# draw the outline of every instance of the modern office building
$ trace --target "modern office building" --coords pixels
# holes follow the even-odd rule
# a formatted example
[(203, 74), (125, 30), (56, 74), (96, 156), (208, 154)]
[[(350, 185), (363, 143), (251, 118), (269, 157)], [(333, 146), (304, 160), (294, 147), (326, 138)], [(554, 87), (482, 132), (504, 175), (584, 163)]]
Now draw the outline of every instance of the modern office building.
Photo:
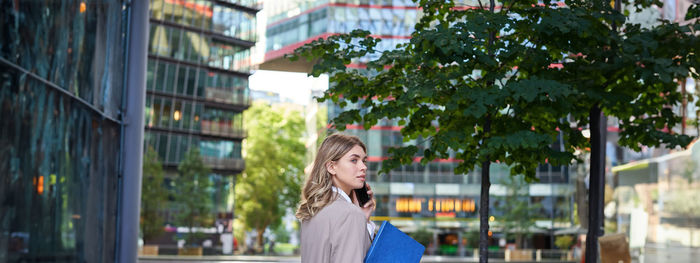
[[(191, 147), (198, 147), (206, 164), (212, 169), (211, 180), (215, 182), (212, 191), (215, 212), (221, 220), (232, 220), (233, 204), (231, 198), (236, 175), (243, 171), (245, 165), (241, 155), (241, 144), (246, 135), (243, 127), (242, 112), (249, 107), (250, 100), (248, 81), (250, 66), (250, 48), (256, 44), (256, 14), (259, 10), (258, 0), (150, 0), (150, 36), (148, 46), (147, 95), (145, 113), (145, 144), (155, 149), (166, 170), (166, 181), (177, 175), (177, 166)], [(172, 204), (164, 211), (168, 215), (165, 221), (171, 223), (177, 206)]]
[[(437, 160), (424, 166), (417, 161), (410, 165), (405, 165), (384, 175), (377, 174), (383, 160), (388, 157), (388, 148), (416, 143), (415, 141), (404, 143), (400, 131), (401, 127), (389, 121), (385, 121), (367, 131), (360, 126), (349, 126), (345, 133), (359, 136), (368, 146), (368, 182), (372, 185), (377, 201), (377, 206), (373, 220), (378, 221), (387, 220), (409, 232), (422, 228), (432, 230), (436, 244), (429, 253), (469, 255), (472, 251), (461, 251), (467, 247), (476, 248), (475, 232), (479, 229), (478, 211), (479, 207), (481, 175), (479, 168), (464, 174), (455, 174), (454, 170), (458, 161), (454, 159)], [(553, 247), (553, 236), (555, 231), (569, 228), (574, 225), (573, 208), (576, 178), (570, 171), (576, 167), (541, 165), (536, 172), (540, 182), (528, 184), (521, 184), (529, 203), (538, 209), (534, 214), (539, 215), (532, 218), (535, 228), (530, 229), (532, 237), (527, 243), (527, 247), (544, 249)], [(490, 214), (495, 218), (490, 227), (495, 234), (490, 245), (499, 246), (499, 239), (503, 237), (501, 219), (507, 212), (506, 204), (502, 203), (508, 191), (510, 172), (508, 167), (494, 162), (491, 166), (491, 203)], [(329, 119), (335, 116), (331, 107)], [(514, 240), (505, 240), (510, 243)]]
[[(417, 162), (397, 168), (386, 175), (377, 175), (382, 161), (388, 157), (388, 148), (404, 145), (400, 131), (401, 127), (394, 121), (385, 120), (366, 131), (359, 125), (349, 125), (345, 133), (359, 136), (368, 146), (368, 182), (372, 185), (378, 203), (373, 220), (379, 222), (386, 220), (408, 232), (423, 228), (433, 231), (434, 245), (427, 248), (429, 254), (451, 254), (470, 255), (476, 244), (474, 232), (478, 231), (478, 209), (480, 190), (480, 173), (478, 169), (465, 174), (453, 174), (457, 161), (453, 159), (439, 160), (424, 166)], [(374, 35), (381, 38), (380, 49), (387, 50), (408, 41), (421, 12), (413, 1), (392, 0), (332, 0), (320, 1), (301, 0), (297, 1), (274, 1), (266, 6), (267, 27), (264, 41), (266, 49), (261, 69), (307, 72), (312, 64), (301, 61), (289, 62), (284, 56), (303, 44), (338, 33), (347, 33), (356, 28), (368, 30)], [(554, 232), (574, 226), (574, 194), (576, 190), (576, 167), (554, 167), (542, 164), (537, 171), (539, 182), (526, 185), (530, 204), (539, 204), (538, 216), (533, 218), (536, 228), (527, 246), (537, 248), (553, 248)], [(502, 164), (492, 164), (491, 171), (492, 180), (491, 195), (497, 197), (506, 195), (506, 186), (501, 183), (509, 176), (509, 169)], [(502, 235), (499, 231), (499, 217), (506, 212), (496, 198), (492, 198), (492, 208), (494, 237), (491, 244), (497, 246)], [(342, 110), (336, 105), (328, 105), (328, 118), (332, 119)], [(364, 61), (360, 60), (348, 66), (361, 69)], [(460, 1), (461, 5), (470, 5), (469, 1)]]
[(382, 50), (392, 49), (398, 44), (407, 42), (421, 13), (412, 0), (302, 0), (284, 1), (278, 0), (268, 2), (269, 9), (265, 10), (267, 21), (266, 31), (264, 40), (265, 44), (264, 62), (259, 65), (260, 69), (305, 72), (310, 71), (310, 63), (302, 61), (291, 63), (283, 56), (306, 43), (338, 33), (348, 33), (355, 29), (363, 29), (368, 30), (375, 36), (382, 38), (377, 49)]
[(140, 189), (143, 128), (143, 107), (146, 59), (145, 54), (147, 30), (147, 4), (115, 0), (98, 1), (0, 1), (0, 224), (0, 262), (135, 262)]

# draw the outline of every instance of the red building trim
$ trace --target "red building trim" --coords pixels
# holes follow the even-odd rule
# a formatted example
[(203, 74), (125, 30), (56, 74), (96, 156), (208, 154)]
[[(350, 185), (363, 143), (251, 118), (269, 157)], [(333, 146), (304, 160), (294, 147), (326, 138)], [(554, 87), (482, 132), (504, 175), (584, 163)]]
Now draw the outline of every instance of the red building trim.
[[(402, 126), (373, 126), (369, 129), (372, 130), (384, 130), (399, 131), (404, 127)], [(346, 129), (351, 130), (364, 130), (364, 126), (360, 125), (346, 125)]]
[[(373, 9), (379, 9), (402, 10), (418, 10), (423, 8), (416, 6), (404, 6), (382, 5), (359, 4), (339, 3), (326, 3), (310, 9), (308, 9), (298, 14), (291, 17), (284, 18), (274, 22), (267, 25), (267, 28), (278, 25), (293, 19), (301, 15), (308, 14), (323, 8), (330, 7), (362, 8)], [(458, 10), (458, 11), (479, 9), (482, 7), (476, 6), (458, 6), (453, 8), (453, 10)], [(503, 6), (499, 5), (494, 7), (495, 10), (501, 10)], [(556, 4), (559, 6), (564, 6), (564, 2), (560, 2)], [(488, 8), (488, 6), (484, 6), (484, 8)]]
[(416, 10), (420, 8), (416, 6), (397, 6), (379, 5), (359, 4), (337, 3), (327, 3), (322, 5), (306, 10), (294, 16), (282, 19), (274, 22), (267, 25), (267, 28), (278, 25), (282, 23), (286, 22), (299, 16), (311, 13), (320, 9), (328, 7), (338, 7), (361, 8), (383, 9), (400, 10)]
[(337, 34), (329, 33), (325, 33), (320, 35), (319, 35), (308, 38), (308, 39), (285, 46), (278, 50), (274, 50), (266, 53), (265, 52), (264, 61), (269, 61), (283, 56), (283, 55), (292, 53), (296, 49), (306, 44), (318, 39), (324, 39), (328, 37)]
[(193, 3), (191, 2), (187, 2), (183, 0), (166, 0), (165, 2), (170, 4), (174, 4), (182, 6), (195, 11), (207, 17), (212, 18), (213, 14), (212, 8), (206, 5)]
[[(339, 33), (327, 33), (329, 32), (314, 36), (306, 39), (283, 47), (277, 50), (270, 51), (265, 53), (264, 60), (266, 62), (284, 56), (282, 55), (293, 53), (294, 50), (304, 45), (305, 44), (310, 43), (315, 40), (323, 38), (324, 39), (330, 36), (335, 35), (339, 35)], [(369, 35), (376, 38), (389, 39), (410, 39), (410, 36), (403, 36), (381, 35)], [(355, 68), (367, 68), (363, 65)], [(347, 67), (353, 68), (351, 65)]]

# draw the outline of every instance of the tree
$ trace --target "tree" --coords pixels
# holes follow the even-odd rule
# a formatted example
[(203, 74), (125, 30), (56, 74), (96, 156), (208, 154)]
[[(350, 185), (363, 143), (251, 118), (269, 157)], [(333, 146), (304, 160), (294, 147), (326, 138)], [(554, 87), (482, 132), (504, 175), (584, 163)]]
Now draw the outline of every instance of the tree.
[[(603, 234), (602, 225), (605, 190), (605, 151), (607, 124), (606, 116), (614, 117), (620, 130), (618, 144), (638, 151), (643, 146), (685, 147), (693, 140), (690, 136), (674, 133), (673, 128), (678, 124), (682, 124), (682, 118), (673, 112), (672, 107), (682, 105), (688, 95), (678, 88), (678, 82), (689, 77), (697, 78), (700, 59), (697, 54), (700, 43), (696, 33), (700, 25), (681, 26), (664, 21), (651, 28), (644, 28), (636, 24), (626, 23), (625, 16), (618, 10), (622, 2), (618, 0), (613, 8), (608, 1), (567, 1), (568, 8), (558, 9), (552, 13), (562, 21), (568, 21), (541, 33), (549, 39), (548, 49), (570, 54), (562, 64), (562, 69), (558, 72), (561, 80), (574, 86), (578, 99), (571, 102), (576, 110), (569, 116), (579, 128), (591, 128), (591, 154), (588, 225), (588, 236), (586, 240), (586, 261), (591, 262), (597, 258), (598, 236)], [(626, 1), (625, 4), (634, 4), (639, 8), (649, 7), (652, 1)]]
[[(574, 159), (574, 151), (592, 146), (593, 159), (604, 158), (604, 141), (599, 132), (592, 132), (592, 145), (581, 135), (579, 127), (600, 131), (601, 113), (619, 118), (620, 144), (638, 150), (641, 145), (674, 147), (687, 145), (691, 138), (662, 129), (676, 125), (680, 119), (669, 107), (681, 102), (675, 79), (698, 75), (689, 69), (698, 65), (697, 49), (700, 45), (696, 37), (689, 33), (691, 28), (665, 23), (651, 29), (624, 23), (625, 16), (612, 8), (607, 1), (565, 0), (566, 8), (554, 2), (540, 4), (533, 0), (502, 1), (498, 11), (494, 0), (486, 4), (480, 1), (477, 8), (456, 8), (451, 1), (423, 0), (419, 2), (424, 15), (416, 25), (410, 41), (391, 50), (379, 52), (376, 48), (380, 40), (370, 36), (370, 32), (359, 30), (314, 41), (297, 49), (290, 59), (304, 58), (317, 61), (310, 75), (329, 74), (332, 85), (320, 101), (329, 100), (343, 107), (350, 103), (358, 103), (361, 108), (344, 111), (332, 121), (340, 131), (348, 124), (361, 123), (367, 129), (383, 118), (397, 119), (402, 126), (401, 133), (407, 141), (423, 138), (430, 143), (420, 161), (426, 163), (437, 158), (455, 158), (461, 161), (454, 172), (463, 173), (477, 166), (481, 166), (482, 182), (479, 212), (480, 222), (480, 262), (487, 262), (488, 204), (490, 182), (489, 165), (496, 160), (509, 165), (512, 174), (524, 174), (527, 181), (533, 181), (538, 164), (566, 165)], [(403, 163), (410, 163), (418, 152), (416, 145), (406, 144), (390, 151), (392, 158), (384, 161), (381, 172), (386, 172)], [(346, 64), (368, 59), (365, 71), (347, 69)], [(563, 135), (564, 149), (548, 148), (556, 139), (559, 130)], [(639, 7), (648, 7), (652, 1), (639, 1)], [(597, 161), (592, 173), (604, 168)]]
[(290, 233), (287, 229), (285, 225), (281, 224), (274, 228), (273, 232), (275, 237), (276, 242), (281, 243), (288, 243), (290, 239)]
[[(330, 100), (343, 106), (363, 99), (360, 106), (368, 112), (361, 116), (359, 109), (342, 112), (333, 122), (340, 131), (348, 124), (359, 122), (367, 129), (383, 118), (398, 119), (404, 140), (423, 138), (431, 144), (423, 153), (421, 162), (425, 164), (437, 158), (455, 158), (461, 160), (454, 173), (464, 173), (480, 165), (482, 175), (479, 211), (480, 223), (480, 262), (487, 262), (490, 173), (490, 163), (497, 160), (510, 166), (512, 174), (524, 174), (527, 181), (535, 180), (535, 168), (546, 160), (555, 165), (568, 164), (573, 158), (574, 147), (586, 142), (579, 132), (571, 129), (565, 115), (573, 110), (569, 101), (575, 98), (570, 86), (555, 79), (557, 69), (549, 66), (563, 58), (561, 53), (547, 50), (531, 31), (529, 21), (508, 15), (514, 12), (525, 14), (544, 7), (532, 6), (537, 1), (511, 1), (503, 12), (495, 12), (495, 4), (492, 0), (489, 6), (473, 10), (455, 9), (453, 3), (438, 1), (420, 1), (424, 15), (418, 23), (409, 43), (397, 46), (397, 50), (383, 51), (378, 58), (367, 63), (367, 73), (347, 69), (345, 65), (358, 58), (377, 53), (376, 47), (378, 40), (369, 36), (370, 32), (357, 30), (348, 35), (331, 36), (327, 39), (315, 41), (296, 50), (294, 58), (320, 59), (310, 74), (330, 73), (330, 80), (333, 84), (321, 100)], [(389, 150), (392, 157), (384, 162), (380, 172), (384, 173), (403, 163), (410, 163), (418, 152), (416, 144)], [(566, 146), (563, 152), (553, 150), (548, 146), (555, 142), (558, 134), (557, 129), (563, 130)], [(508, 34), (500, 34), (505, 31), (515, 31)]]
[(160, 212), (167, 200), (167, 190), (163, 187), (164, 173), (157, 153), (153, 148), (149, 146), (146, 151), (143, 166), (143, 176), (141, 206), (141, 217), (140, 224), (144, 242), (147, 242), (163, 233), (164, 221), (163, 217)]
[(179, 163), (178, 170), (179, 174), (175, 181), (174, 193), (175, 203), (179, 205), (178, 212), (176, 218), (176, 224), (188, 227), (189, 231), (184, 237), (187, 245), (194, 245), (195, 241), (202, 238), (204, 234), (195, 230), (198, 227), (203, 227), (213, 224), (213, 214), (211, 194), (211, 181), (209, 180), (210, 170), (204, 163), (201, 157), (199, 148), (195, 147), (191, 147), (185, 154), (184, 160)]
[(424, 228), (420, 228), (415, 231), (416, 232), (410, 233), (411, 237), (419, 243), (425, 247), (428, 247), (429, 245), (433, 240), (433, 233)]
[(244, 114), (245, 124), (249, 134), (244, 144), (244, 158), (246, 162), (246, 169), (237, 183), (235, 192), (236, 196), (235, 208), (237, 216), (241, 218), (246, 229), (253, 229), (257, 231), (258, 250), (263, 247), (263, 232), (270, 226), (274, 227), (279, 225), (287, 210), (295, 207), (299, 200), (303, 177), (304, 161), (306, 149), (302, 140), (305, 125), (302, 116), (298, 111), (286, 110), (282, 108), (274, 108), (256, 101)]
[(564, 235), (557, 237), (555, 240), (555, 244), (558, 248), (563, 249), (569, 249), (573, 243), (574, 239), (572, 236), (568, 235)]
[(537, 203), (531, 205), (529, 199), (530, 198), (527, 183), (521, 178), (517, 176), (510, 176), (503, 179), (501, 183), (506, 189), (506, 195), (495, 198), (500, 204), (499, 208), (503, 211), (503, 215), (499, 220), (501, 223), (506, 239), (514, 237), (516, 243), (519, 248), (524, 248), (524, 238), (531, 236), (530, 232), (536, 226), (534, 220), (541, 210), (542, 205)]

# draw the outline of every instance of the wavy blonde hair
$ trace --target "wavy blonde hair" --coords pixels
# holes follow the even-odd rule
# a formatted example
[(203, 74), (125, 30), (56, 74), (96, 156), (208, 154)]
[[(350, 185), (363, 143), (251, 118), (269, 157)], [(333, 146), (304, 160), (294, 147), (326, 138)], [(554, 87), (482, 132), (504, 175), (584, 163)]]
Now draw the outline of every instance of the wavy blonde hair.
[(304, 221), (309, 219), (334, 200), (336, 196), (331, 187), (333, 186), (332, 176), (328, 171), (326, 167), (327, 163), (338, 160), (351, 150), (354, 146), (361, 146), (366, 153), (366, 146), (359, 138), (355, 136), (336, 133), (329, 136), (325, 139), (319, 148), (310, 174), (306, 179), (302, 190), (300, 203), (296, 212), (296, 216), (299, 220)]

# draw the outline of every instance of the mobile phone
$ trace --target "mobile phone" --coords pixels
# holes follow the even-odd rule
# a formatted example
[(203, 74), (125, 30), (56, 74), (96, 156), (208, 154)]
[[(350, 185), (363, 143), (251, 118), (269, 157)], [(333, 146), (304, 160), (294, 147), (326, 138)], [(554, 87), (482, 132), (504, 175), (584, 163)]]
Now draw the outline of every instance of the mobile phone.
[(355, 193), (355, 195), (359, 203), (360, 207), (364, 207), (364, 206), (370, 199), (370, 198), (367, 192), (367, 187), (366, 183), (364, 183), (362, 188), (356, 189), (354, 189)]

